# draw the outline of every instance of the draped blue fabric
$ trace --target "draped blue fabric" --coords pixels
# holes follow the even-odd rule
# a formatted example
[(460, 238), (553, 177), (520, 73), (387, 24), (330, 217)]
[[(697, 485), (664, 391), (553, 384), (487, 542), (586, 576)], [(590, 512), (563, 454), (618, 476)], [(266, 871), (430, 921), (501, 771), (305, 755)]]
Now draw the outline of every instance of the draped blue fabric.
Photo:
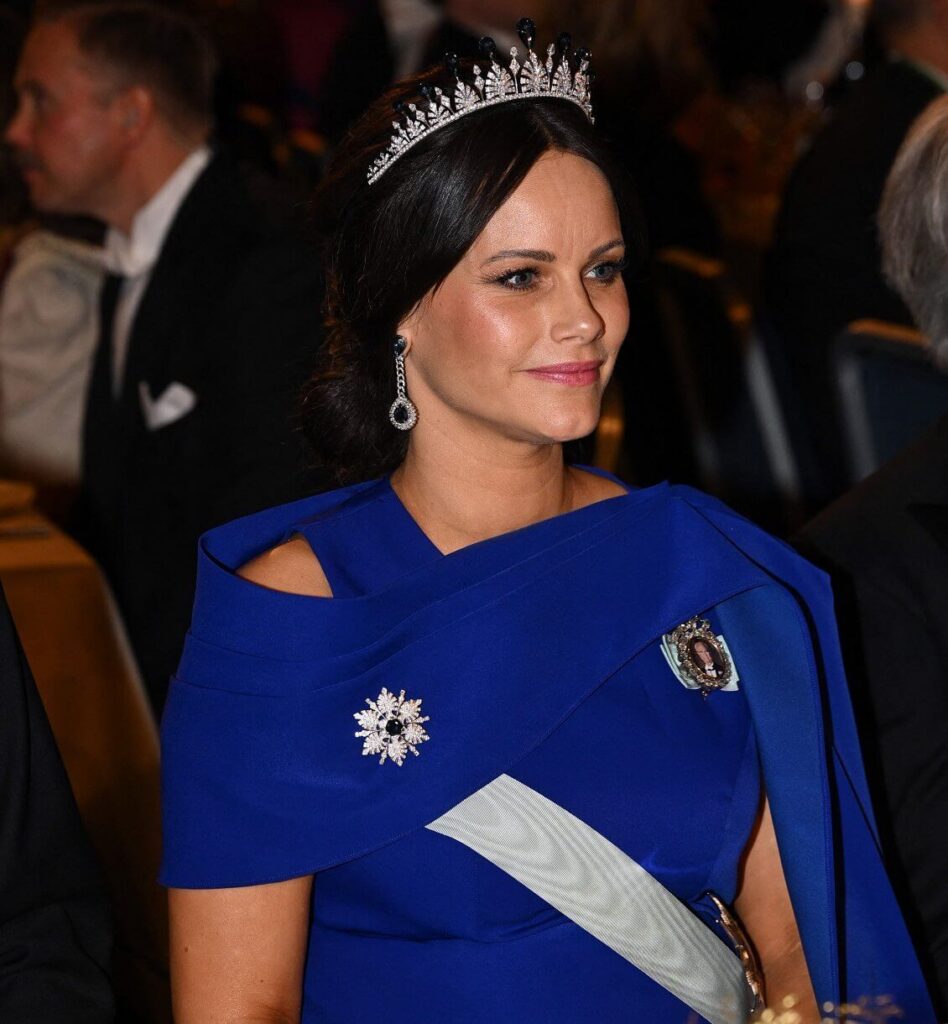
[[(316, 873), (313, 925), (307, 964), (304, 1021), (374, 1021), (379, 1004), (358, 994), (380, 972), (413, 997), (384, 1001), (388, 1021), (627, 1021), (687, 1021), (687, 1008), (487, 862), (424, 826), (502, 773), (510, 774), (588, 822), (650, 871), (710, 925), (704, 891), (734, 899), (738, 862), (758, 805), (762, 773), (810, 969), (820, 1002), (885, 994), (895, 997), (911, 1023), (934, 1020), (909, 940), (882, 868), (835, 635), (827, 580), (790, 551), (714, 501), (690, 490), (664, 486), (638, 491), (442, 556), (421, 534), (384, 480), (305, 500), (230, 524), (202, 538), (193, 622), (162, 725), (164, 789), (164, 885), (201, 888), (246, 885)], [(740, 675), (740, 691), (702, 696), (677, 682), (657, 647), (662, 635), (699, 613), (724, 633)], [(431, 739), (401, 768), (362, 756), (352, 716), (383, 688), (423, 699)], [(333, 585), (334, 599), (303, 598), (257, 587), (236, 575), (237, 567), (295, 531), (310, 539)]]

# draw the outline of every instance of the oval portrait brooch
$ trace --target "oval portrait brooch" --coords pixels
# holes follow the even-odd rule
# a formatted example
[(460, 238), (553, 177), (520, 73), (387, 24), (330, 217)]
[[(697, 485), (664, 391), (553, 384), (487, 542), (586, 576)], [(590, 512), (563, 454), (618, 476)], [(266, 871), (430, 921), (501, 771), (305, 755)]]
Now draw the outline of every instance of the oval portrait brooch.
[(727, 650), (715, 634), (709, 621), (702, 618), (694, 618), (680, 625), (665, 637), (666, 641), (673, 649), (677, 657), (679, 670), (706, 696), (711, 692), (728, 687), (734, 675), (734, 666)]

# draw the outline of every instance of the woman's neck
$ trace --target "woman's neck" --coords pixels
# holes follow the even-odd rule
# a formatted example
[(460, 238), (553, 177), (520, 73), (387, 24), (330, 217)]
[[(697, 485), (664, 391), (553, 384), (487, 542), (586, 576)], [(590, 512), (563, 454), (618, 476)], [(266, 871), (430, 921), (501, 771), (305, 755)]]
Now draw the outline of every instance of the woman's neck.
[(412, 444), (405, 461), (392, 476), (393, 487), (412, 516), (435, 545), (444, 553), (556, 516), (583, 504), (575, 473), (564, 465), (561, 445), (525, 446), (517, 451), (474, 454), (457, 450), (449, 452), (435, 451), (425, 446)]

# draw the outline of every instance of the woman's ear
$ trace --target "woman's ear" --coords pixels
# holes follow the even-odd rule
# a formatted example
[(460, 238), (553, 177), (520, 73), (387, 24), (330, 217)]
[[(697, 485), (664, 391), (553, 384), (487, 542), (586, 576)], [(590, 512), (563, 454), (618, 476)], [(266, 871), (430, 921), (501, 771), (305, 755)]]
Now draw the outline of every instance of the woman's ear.
[(397, 334), (406, 339), (408, 346), (406, 352), (410, 350), (413, 340), (417, 335), (424, 319), (425, 314), (432, 292), (421, 298), (399, 323), (397, 329)]
[(399, 323), (396, 330), (397, 335), (405, 340), (407, 344), (406, 352), (410, 349), (414, 335), (417, 329), (418, 322), (417, 305), (413, 310), (402, 319)]

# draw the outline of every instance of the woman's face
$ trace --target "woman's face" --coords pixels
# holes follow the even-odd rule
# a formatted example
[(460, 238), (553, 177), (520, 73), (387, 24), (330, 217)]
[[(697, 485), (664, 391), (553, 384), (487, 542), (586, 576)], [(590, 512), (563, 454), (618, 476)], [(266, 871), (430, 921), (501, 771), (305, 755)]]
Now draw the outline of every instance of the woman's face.
[(555, 151), (544, 155), (500, 208), (447, 279), (399, 326), (409, 343), (406, 367), (409, 394), (420, 411), (416, 434), (435, 431), (461, 439), (460, 434), (544, 445), (583, 437), (594, 430), (599, 416), (600, 401), (628, 327), (628, 302), (621, 271), (625, 251), (617, 207), (608, 182), (600, 170), (582, 157)]

